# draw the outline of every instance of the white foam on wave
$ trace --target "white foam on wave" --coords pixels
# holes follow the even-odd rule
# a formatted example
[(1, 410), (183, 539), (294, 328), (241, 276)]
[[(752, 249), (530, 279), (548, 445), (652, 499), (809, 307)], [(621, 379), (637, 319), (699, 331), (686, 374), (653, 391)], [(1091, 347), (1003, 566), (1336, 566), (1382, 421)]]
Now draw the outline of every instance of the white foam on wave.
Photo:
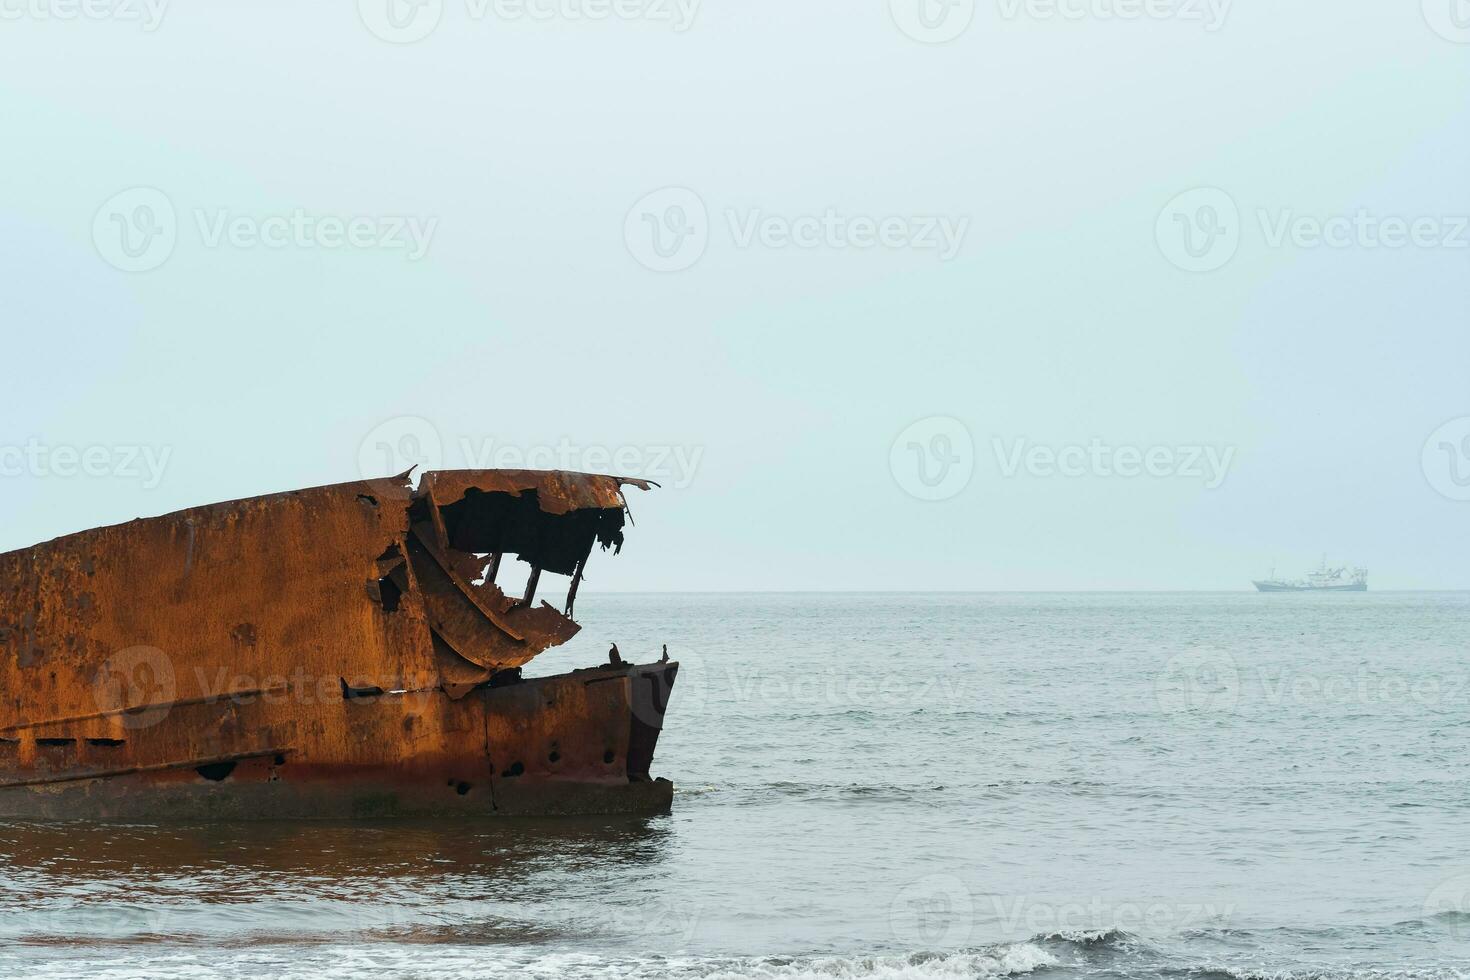
[(1319, 969), (1302, 968), (1278, 970), (1211, 964), (1195, 967), (1194, 972), (1203, 975), (1227, 976), (1240, 980), (1470, 980), (1470, 968), (1463, 964), (1425, 965), (1401, 968), (1338, 966)]
[[(538, 953), (523, 949), (405, 944), (331, 945), (287, 948), (247, 947), (230, 950), (178, 949), (166, 952), (121, 948), (111, 956), (85, 955), (27, 956), (25, 975), (35, 980), (180, 980), (202, 978), (255, 978), (269, 976), (286, 980), (316, 980), (325, 975), (346, 980), (380, 980), (385, 976), (458, 980), (511, 977), (533, 980), (768, 980), (986, 980), (1022, 975), (1058, 962), (1054, 956), (1029, 942), (981, 950), (904, 956), (767, 958), (636, 957), (614, 958), (578, 953)], [(0, 956), (0, 976), (9, 974), (8, 956)]]
[(900, 956), (787, 958), (783, 957), (725, 959), (677, 958), (654, 960), (603, 960), (593, 957), (545, 957), (517, 967), (527, 977), (577, 977), (589, 980), (610, 980), (615, 977), (645, 980), (950, 980), (956, 978), (979, 980), (1017, 976), (1059, 962), (1050, 953), (1027, 942), (993, 950)]

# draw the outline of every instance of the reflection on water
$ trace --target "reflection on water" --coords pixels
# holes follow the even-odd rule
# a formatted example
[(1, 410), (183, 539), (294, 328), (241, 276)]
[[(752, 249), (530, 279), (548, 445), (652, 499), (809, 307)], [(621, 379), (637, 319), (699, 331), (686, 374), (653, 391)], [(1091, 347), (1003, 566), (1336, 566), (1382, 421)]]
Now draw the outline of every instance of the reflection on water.
[[(452, 928), (457, 938), (482, 942), (542, 940), (578, 932), (577, 899), (591, 881), (636, 880), (668, 856), (669, 818), (607, 817), (530, 821), (283, 824), (279, 823), (194, 825), (0, 824), (0, 863), (5, 867), (0, 939), (27, 942), (253, 939), (369, 933), (432, 942)], [(545, 913), (526, 919), (527, 909)]]
[(567, 861), (638, 862), (660, 859), (668, 831), (666, 816), (650, 817), (576, 817), (541, 820), (516, 819), (474, 823), (446, 821), (291, 823), (282, 822), (191, 824), (0, 823), (0, 858), (11, 875), (28, 870), (47, 874), (84, 866), (91, 874), (127, 874), (137, 880), (172, 879), (185, 874), (204, 879), (215, 874), (313, 874), (342, 879), (410, 876), (431, 872), (436, 865), (454, 865), (467, 874), (522, 877), (548, 854)]

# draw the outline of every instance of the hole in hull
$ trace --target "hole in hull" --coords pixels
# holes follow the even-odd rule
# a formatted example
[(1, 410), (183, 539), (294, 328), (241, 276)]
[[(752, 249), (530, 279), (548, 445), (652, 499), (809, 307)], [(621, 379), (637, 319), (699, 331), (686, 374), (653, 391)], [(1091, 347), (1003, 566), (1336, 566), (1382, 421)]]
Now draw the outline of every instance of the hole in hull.
[(339, 678), (343, 701), (360, 700), (369, 700), (383, 695), (384, 691), (381, 687), (371, 686), (358, 687), (350, 686), (345, 679)]
[(236, 763), (232, 762), (213, 763), (197, 767), (196, 772), (206, 780), (218, 782), (227, 778), (234, 770)]

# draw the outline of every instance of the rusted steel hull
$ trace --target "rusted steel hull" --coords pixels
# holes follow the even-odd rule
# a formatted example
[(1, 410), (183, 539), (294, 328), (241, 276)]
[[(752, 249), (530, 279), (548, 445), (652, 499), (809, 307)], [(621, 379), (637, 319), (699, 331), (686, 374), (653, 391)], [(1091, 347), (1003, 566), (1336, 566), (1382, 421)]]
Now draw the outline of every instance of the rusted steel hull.
[[(574, 576), (568, 608), (593, 545), (622, 547), (622, 480), (576, 474), (478, 471), (427, 475), (417, 492), (390, 480), (356, 483), (238, 501), (69, 536), (0, 559), (0, 817), (117, 819), (326, 819), (431, 816), (656, 812), (669, 806), (673, 787), (648, 773), (678, 664), (602, 667), (543, 679), (522, 679), (520, 668), (542, 651), (577, 634), (571, 616), (532, 598), (542, 572)], [(519, 556), (531, 568), (525, 597), (509, 597), (494, 581), (503, 555)]]
[[(665, 812), (671, 804), (673, 784), (648, 775), (677, 663), (590, 670), (480, 690), (457, 702), (452, 714), (439, 714), (444, 728), (424, 735), (444, 750), (391, 763), (324, 764), (301, 761), (291, 749), (251, 751), (233, 758), (190, 759), (202, 765), (172, 765), (129, 772), (119, 770), (112, 746), (42, 747), (42, 753), (53, 753), (41, 782), (0, 790), (0, 817), (35, 819), (174, 820), (359, 819)], [(421, 727), (443, 693), (368, 696), (320, 707), (322, 725), (342, 724), (366, 741), (393, 738), (396, 732)], [(226, 710), (245, 720), (267, 707), (244, 700), (192, 708)]]

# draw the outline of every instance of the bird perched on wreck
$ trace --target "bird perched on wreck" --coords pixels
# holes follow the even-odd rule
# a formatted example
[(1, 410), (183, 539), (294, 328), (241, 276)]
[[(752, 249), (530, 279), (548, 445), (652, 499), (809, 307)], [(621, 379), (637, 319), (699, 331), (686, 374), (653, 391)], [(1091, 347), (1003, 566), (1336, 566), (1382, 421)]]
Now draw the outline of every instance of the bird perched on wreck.
[(659, 663), (668, 663), (670, 658), (668, 653), (667, 644), (663, 644), (662, 649), (662, 655)]
[(617, 646), (614, 642), (609, 652), (609, 664), (613, 666), (620, 666), (624, 664)]

